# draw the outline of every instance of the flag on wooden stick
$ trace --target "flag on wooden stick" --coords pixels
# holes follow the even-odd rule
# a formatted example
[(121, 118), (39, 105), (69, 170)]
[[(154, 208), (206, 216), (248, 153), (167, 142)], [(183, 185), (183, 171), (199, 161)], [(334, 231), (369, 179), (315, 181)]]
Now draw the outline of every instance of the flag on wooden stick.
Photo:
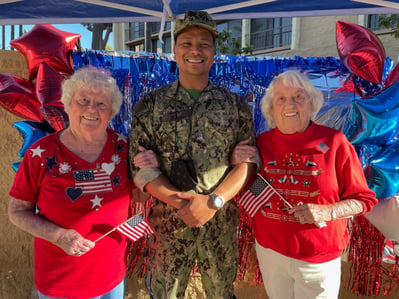
[(146, 222), (142, 216), (133, 216), (125, 222), (118, 226), (116, 229), (118, 231), (130, 239), (134, 242), (144, 236), (147, 235), (154, 233), (154, 231), (150, 224), (147, 221)]
[(249, 215), (250, 217), (254, 217), (258, 210), (266, 204), (270, 199), (275, 192), (275, 191), (272, 187), (262, 176), (258, 175), (255, 181), (251, 185), (247, 191), (240, 197), (239, 202)]
[(140, 215), (143, 212), (139, 212), (121, 224), (115, 227), (111, 230), (94, 241), (94, 244), (100, 240), (109, 235), (116, 230), (130, 239), (134, 242), (144, 236), (150, 234), (154, 233), (154, 231), (150, 224)]

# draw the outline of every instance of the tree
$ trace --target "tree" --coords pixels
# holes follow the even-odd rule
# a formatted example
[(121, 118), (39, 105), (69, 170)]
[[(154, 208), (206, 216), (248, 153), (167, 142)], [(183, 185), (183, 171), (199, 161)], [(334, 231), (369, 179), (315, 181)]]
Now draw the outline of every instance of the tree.
[[(92, 40), (91, 49), (96, 50), (105, 50), (107, 45), (108, 40), (111, 32), (112, 32), (112, 23), (92, 23), (88, 24), (82, 24), (85, 28), (91, 32), (92, 32)], [(105, 35), (104, 33), (105, 30)]]
[(218, 37), (216, 40), (216, 52), (219, 54), (228, 54), (237, 55), (248, 54), (252, 54), (254, 48), (250, 45), (246, 45), (245, 47), (241, 47), (241, 44), (239, 40), (240, 39), (232, 38), (231, 37), (232, 34), (231, 31), (224, 30), (220, 32), (219, 33)]
[(378, 23), (380, 28), (384, 27), (385, 28), (389, 29), (393, 29), (392, 34), (395, 38), (399, 38), (399, 15), (395, 14), (391, 14), (393, 15), (379, 15), (378, 18)]

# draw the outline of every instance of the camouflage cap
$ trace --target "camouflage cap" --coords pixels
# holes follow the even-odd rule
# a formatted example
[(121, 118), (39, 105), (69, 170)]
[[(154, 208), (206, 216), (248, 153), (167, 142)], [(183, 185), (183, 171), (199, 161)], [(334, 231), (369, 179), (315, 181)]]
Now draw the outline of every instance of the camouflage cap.
[(181, 32), (187, 28), (195, 26), (201, 27), (210, 31), (214, 38), (217, 38), (218, 34), (216, 26), (216, 23), (206, 11), (186, 11), (185, 15), (183, 20), (176, 20), (175, 24), (174, 35), (175, 40)]

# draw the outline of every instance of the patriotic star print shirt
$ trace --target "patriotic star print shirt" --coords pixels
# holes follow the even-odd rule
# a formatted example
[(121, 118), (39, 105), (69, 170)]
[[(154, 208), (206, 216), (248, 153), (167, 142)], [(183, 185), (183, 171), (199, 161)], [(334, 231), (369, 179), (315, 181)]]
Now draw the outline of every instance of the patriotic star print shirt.
[[(132, 184), (127, 171), (127, 156), (128, 140), (125, 136), (109, 129), (107, 141), (100, 156), (94, 163), (90, 163), (77, 156), (61, 143), (59, 137), (59, 132), (47, 136), (37, 141), (26, 152), (17, 172), (13, 185), (9, 194), (17, 199), (36, 203), (38, 214), (47, 219), (65, 228), (75, 229), (84, 237), (93, 241), (128, 219)], [(117, 232), (113, 232), (105, 238), (101, 239), (91, 251), (79, 257), (69, 256), (60, 247), (40, 238), (35, 238), (34, 245), (34, 272), (36, 288), (45, 295), (53, 297), (82, 298), (94, 297), (108, 292), (123, 280), (126, 268), (125, 253), (127, 243), (125, 237)]]
[[(310, 127), (303, 132), (287, 135), (283, 134), (276, 128), (262, 133), (256, 141), (263, 160), (263, 164), (260, 174), (293, 206), (304, 203), (328, 204), (347, 199), (356, 199), (362, 203), (364, 213), (370, 211), (377, 202), (374, 192), (368, 188), (359, 159), (353, 147), (343, 133), (331, 128), (312, 123)], [(288, 213), (288, 206), (277, 196), (273, 196), (255, 215), (253, 219), (253, 228), (256, 240), (262, 246), (273, 250), (289, 257), (311, 262), (319, 263), (328, 261), (340, 256), (342, 251), (348, 245), (347, 218), (327, 222), (327, 227), (319, 228), (313, 224), (301, 224), (293, 215)]]

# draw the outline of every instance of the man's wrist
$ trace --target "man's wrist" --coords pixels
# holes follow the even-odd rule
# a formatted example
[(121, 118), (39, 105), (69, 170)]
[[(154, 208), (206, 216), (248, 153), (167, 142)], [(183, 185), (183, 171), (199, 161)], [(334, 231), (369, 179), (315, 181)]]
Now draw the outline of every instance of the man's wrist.
[(220, 209), (224, 206), (225, 202), (225, 200), (223, 196), (217, 194), (212, 192), (209, 196), (210, 196), (211, 204), (212, 208), (219, 210)]

